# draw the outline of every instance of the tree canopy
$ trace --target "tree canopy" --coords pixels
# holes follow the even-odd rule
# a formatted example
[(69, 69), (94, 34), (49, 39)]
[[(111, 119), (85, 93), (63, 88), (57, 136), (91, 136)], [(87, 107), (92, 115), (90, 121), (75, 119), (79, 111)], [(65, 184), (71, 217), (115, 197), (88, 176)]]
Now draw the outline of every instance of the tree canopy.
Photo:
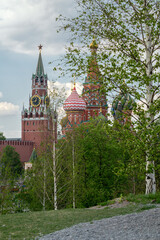
[(6, 139), (2, 132), (0, 132), (0, 140), (5, 140)]
[[(141, 146), (145, 152), (146, 164), (146, 193), (156, 192), (155, 168), (155, 161), (159, 163), (157, 147), (159, 143), (158, 135), (160, 130), (157, 126), (157, 121), (160, 117), (159, 113), (160, 97), (160, 78), (159, 63), (160, 57), (159, 53), (160, 43), (160, 6), (159, 1), (142, 0), (112, 0), (82, 0), (84, 1), (77, 0), (77, 16), (72, 18), (67, 18), (60, 16), (58, 20), (61, 24), (60, 30), (69, 30), (71, 34), (71, 44), (65, 57), (65, 64), (71, 72), (75, 71), (77, 75), (87, 71), (88, 51), (87, 47), (94, 36), (99, 46), (99, 50), (97, 57), (101, 74), (100, 77), (103, 91), (105, 91), (109, 101), (112, 103), (115, 97), (120, 90), (122, 94), (130, 94), (136, 103), (133, 108), (132, 113), (132, 130), (141, 142)], [(123, 112), (121, 114), (127, 114)]]
[(14, 147), (7, 145), (3, 150), (0, 159), (0, 165), (1, 177), (3, 180), (3, 177), (7, 176), (8, 179), (12, 178), (16, 178), (22, 174), (22, 170), (23, 170), (21, 161), (20, 160), (20, 155), (15, 151)]

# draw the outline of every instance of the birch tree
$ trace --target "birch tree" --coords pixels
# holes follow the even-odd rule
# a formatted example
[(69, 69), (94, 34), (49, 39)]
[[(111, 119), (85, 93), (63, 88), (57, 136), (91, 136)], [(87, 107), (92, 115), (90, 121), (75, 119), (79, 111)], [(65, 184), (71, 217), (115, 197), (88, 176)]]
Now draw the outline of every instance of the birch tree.
[(156, 192), (155, 167), (155, 161), (160, 161), (158, 160), (156, 147), (159, 142), (157, 136), (156, 122), (159, 118), (160, 94), (159, 96), (160, 80), (160, 56), (159, 52), (160, 46), (160, 6), (159, 1), (153, 0), (77, 0), (77, 16), (72, 18), (66, 18), (59, 15), (60, 30), (69, 30), (71, 34), (71, 44), (65, 57), (65, 65), (72, 71), (76, 71), (76, 73), (85, 73), (87, 64), (88, 54), (88, 44), (95, 38), (99, 46), (99, 50), (97, 53), (97, 59), (101, 73), (102, 90), (105, 90), (108, 97), (108, 101), (112, 102), (113, 99), (119, 90), (123, 93), (129, 93), (134, 99), (136, 103), (132, 116), (133, 127), (135, 136), (139, 130), (142, 134), (140, 136), (146, 160), (146, 194)]

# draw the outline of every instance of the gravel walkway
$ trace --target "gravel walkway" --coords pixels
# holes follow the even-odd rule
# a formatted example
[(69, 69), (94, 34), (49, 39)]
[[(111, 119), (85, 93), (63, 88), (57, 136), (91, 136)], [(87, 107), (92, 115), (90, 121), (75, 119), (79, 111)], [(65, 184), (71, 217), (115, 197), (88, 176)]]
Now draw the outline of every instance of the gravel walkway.
[(137, 213), (132, 214), (117, 216), (113, 217), (86, 223), (82, 223), (69, 228), (64, 229), (42, 237), (41, 236), (40, 240), (160, 240), (160, 208), (156, 208)]

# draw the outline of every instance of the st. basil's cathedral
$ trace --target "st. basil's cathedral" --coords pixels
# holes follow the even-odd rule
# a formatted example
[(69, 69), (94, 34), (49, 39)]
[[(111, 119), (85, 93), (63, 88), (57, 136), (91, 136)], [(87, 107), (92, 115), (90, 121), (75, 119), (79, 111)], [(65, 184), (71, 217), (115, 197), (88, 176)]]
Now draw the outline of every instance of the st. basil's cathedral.
[(98, 66), (96, 58), (97, 58), (97, 50), (98, 46), (95, 40), (94, 39), (90, 45), (91, 55), (90, 60), (88, 66), (88, 73), (83, 84), (82, 97), (79, 96), (76, 90), (76, 86), (75, 84), (70, 96), (68, 97), (64, 103), (64, 109), (66, 113), (66, 117), (61, 121), (62, 129), (62, 134), (65, 135), (66, 131), (67, 131), (71, 130), (73, 126), (77, 126), (80, 124), (88, 122), (91, 118), (95, 118), (102, 114), (107, 120), (107, 104), (106, 97), (105, 93), (101, 93), (101, 81), (102, 83), (100, 71)]
[[(51, 111), (50, 106), (50, 99), (48, 95), (48, 78), (44, 71), (41, 53), (42, 46), (40, 44), (39, 49), (39, 54), (37, 66), (35, 74), (32, 75), (32, 93), (30, 98), (29, 96), (29, 107), (27, 108), (23, 107), (21, 117), (21, 124), (22, 128), (21, 135), (21, 140), (0, 140), (0, 153), (3, 148), (9, 145), (13, 146), (20, 155), (21, 162), (25, 165), (29, 164), (35, 152), (39, 153), (40, 146), (43, 141), (50, 141), (57, 140), (57, 115), (56, 111)], [(72, 128), (88, 122), (91, 118), (102, 117), (107, 121), (107, 115), (108, 107), (105, 93), (101, 91), (101, 85), (103, 81), (100, 72), (97, 61), (97, 53), (98, 45), (94, 39), (90, 45), (91, 54), (88, 66), (87, 75), (83, 84), (82, 96), (80, 97), (77, 92), (75, 82), (70, 96), (65, 101), (63, 107), (66, 113), (66, 117), (61, 120), (62, 132), (62, 136), (65, 137), (66, 132), (72, 130)], [(113, 115), (116, 120), (122, 121), (122, 118), (119, 119), (118, 112), (125, 112), (130, 118), (133, 106), (133, 101), (129, 94), (121, 94), (114, 100), (112, 107)]]

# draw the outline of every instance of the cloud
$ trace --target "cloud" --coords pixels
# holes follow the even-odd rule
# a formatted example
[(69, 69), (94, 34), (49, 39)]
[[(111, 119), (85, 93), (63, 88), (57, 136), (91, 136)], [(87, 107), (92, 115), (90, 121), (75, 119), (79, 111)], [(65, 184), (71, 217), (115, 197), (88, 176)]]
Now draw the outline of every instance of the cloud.
[(55, 20), (61, 13), (68, 16), (73, 14), (73, 0), (35, 0), (25, 0), (21, 1), (17, 0), (9, 1), (11, 0), (1, 0), (0, 17), (0, 33), (1, 37), (0, 42), (0, 48), (4, 49), (8, 49), (16, 52), (30, 54), (34, 54), (35, 46), (40, 43), (45, 46), (45, 51), (47, 54), (56, 55), (64, 53), (65, 49), (64, 46), (66, 42), (66, 36), (63, 32), (63, 38), (61, 34), (57, 34), (58, 24)]
[(4, 97), (3, 96), (2, 92), (0, 92), (0, 98)]
[(0, 116), (6, 116), (17, 115), (15, 114), (19, 113), (19, 106), (17, 105), (11, 104), (13, 103), (4, 102), (0, 102)]
[[(48, 84), (48, 88), (51, 89), (55, 86), (56, 87), (59, 89), (60, 89), (64, 88), (66, 92), (66, 96), (68, 97), (71, 93), (71, 88), (73, 88), (73, 81), (69, 82), (62, 83), (58, 82), (59, 81), (53, 82), (49, 81)], [(76, 82), (76, 89), (79, 95), (83, 94), (82, 93), (83, 84), (80, 82)]]

